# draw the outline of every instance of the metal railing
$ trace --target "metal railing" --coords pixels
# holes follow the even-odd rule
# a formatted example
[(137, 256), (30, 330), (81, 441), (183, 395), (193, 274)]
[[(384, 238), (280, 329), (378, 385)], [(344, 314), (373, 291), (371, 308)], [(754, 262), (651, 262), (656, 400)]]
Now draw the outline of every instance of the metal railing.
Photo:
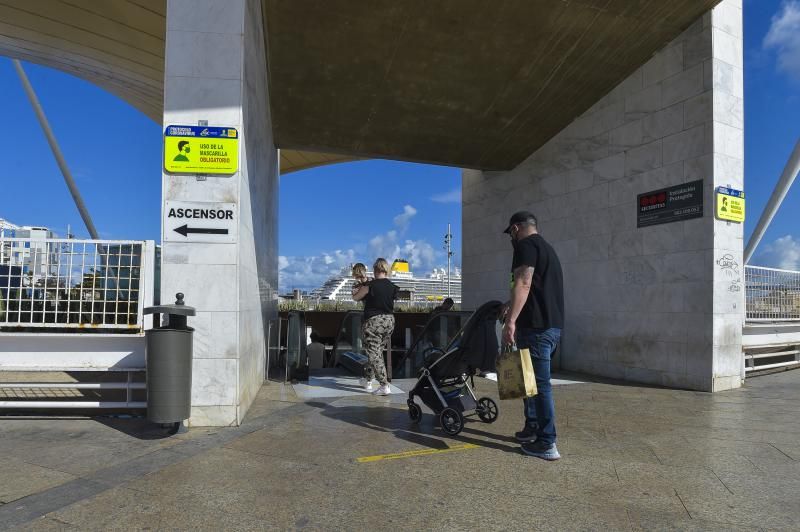
[(746, 320), (752, 322), (775, 322), (800, 321), (800, 272), (794, 271), (752, 266), (745, 266), (746, 301)]
[(89, 329), (118, 330), (142, 332), (145, 285), (147, 275), (152, 271), (152, 251), (144, 241), (124, 241), (18, 238), (0, 237), (0, 331), (51, 328), (84, 330)]

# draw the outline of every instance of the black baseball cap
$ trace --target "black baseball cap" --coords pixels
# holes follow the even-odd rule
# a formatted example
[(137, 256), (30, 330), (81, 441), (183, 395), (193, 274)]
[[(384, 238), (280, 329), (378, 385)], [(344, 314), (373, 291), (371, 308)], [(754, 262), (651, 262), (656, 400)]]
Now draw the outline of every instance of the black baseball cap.
[(507, 228), (502, 232), (506, 233), (510, 233), (511, 226), (515, 224), (528, 222), (530, 223), (537, 224), (537, 220), (534, 214), (528, 211), (518, 211), (511, 216)]

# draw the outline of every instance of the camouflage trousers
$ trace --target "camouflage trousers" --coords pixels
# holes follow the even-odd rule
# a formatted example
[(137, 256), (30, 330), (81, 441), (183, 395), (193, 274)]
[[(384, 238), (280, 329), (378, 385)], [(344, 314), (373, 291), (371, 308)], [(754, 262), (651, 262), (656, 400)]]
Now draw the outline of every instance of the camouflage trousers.
[(381, 386), (387, 384), (387, 374), (383, 356), (383, 349), (391, 337), (395, 324), (394, 316), (389, 314), (384, 314), (371, 317), (365, 321), (362, 327), (362, 336), (365, 348), (369, 361), (365, 368), (365, 378), (369, 380), (374, 378), (378, 380)]

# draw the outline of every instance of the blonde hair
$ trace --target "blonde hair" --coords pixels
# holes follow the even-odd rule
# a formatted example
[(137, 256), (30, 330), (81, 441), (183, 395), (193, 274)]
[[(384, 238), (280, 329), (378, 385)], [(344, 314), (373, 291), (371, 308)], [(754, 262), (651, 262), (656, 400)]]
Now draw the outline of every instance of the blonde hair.
[(387, 276), (391, 274), (391, 270), (389, 265), (387, 261), (383, 258), (378, 258), (373, 265), (373, 269), (375, 273), (381, 272), (387, 275)]
[(363, 277), (367, 277), (367, 269), (364, 264), (359, 262), (352, 266), (352, 276), (361, 278)]

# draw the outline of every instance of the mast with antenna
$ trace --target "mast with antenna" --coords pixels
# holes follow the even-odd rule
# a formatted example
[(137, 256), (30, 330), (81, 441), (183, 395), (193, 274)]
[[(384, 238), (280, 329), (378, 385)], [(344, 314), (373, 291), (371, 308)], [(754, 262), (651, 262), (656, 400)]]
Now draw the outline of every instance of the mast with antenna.
[(451, 230), (451, 225), (452, 224), (448, 223), (448, 229), (444, 239), (444, 249), (446, 250), (447, 258), (447, 298), (451, 297), (451, 259), (453, 255), (451, 248), (452, 237)]

